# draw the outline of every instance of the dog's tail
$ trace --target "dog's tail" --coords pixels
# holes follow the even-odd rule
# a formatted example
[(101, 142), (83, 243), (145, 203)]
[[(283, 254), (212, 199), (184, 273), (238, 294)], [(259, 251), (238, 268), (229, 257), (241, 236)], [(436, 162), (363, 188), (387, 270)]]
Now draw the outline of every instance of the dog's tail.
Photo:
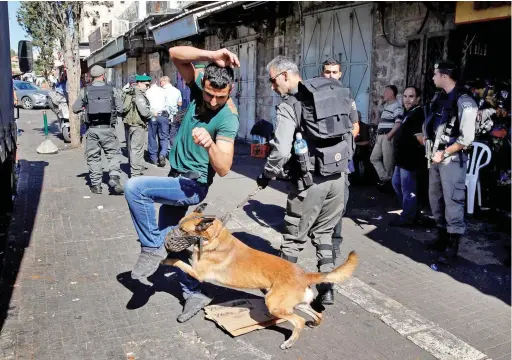
[(309, 285), (320, 283), (340, 283), (347, 279), (350, 275), (351, 276), (357, 266), (358, 262), (358, 257), (355, 251), (351, 251), (345, 263), (341, 265), (329, 273), (310, 273), (306, 274), (308, 279)]

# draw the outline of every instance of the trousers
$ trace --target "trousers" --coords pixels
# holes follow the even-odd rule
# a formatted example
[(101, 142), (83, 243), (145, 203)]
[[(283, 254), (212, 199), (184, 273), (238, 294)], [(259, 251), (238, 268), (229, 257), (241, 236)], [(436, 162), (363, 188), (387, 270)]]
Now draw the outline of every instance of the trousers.
[(86, 137), (85, 156), (90, 178), (91, 185), (95, 186), (101, 184), (103, 175), (102, 161), (101, 156), (101, 150), (105, 151), (105, 156), (109, 163), (109, 176), (121, 176), (120, 163), (121, 163), (120, 152), (120, 146), (115, 127), (105, 128), (90, 127), (86, 133)]
[(145, 138), (145, 130), (141, 127), (136, 126), (132, 126), (125, 124), (125, 136), (127, 147), (128, 157), (130, 165), (130, 177), (142, 176), (145, 168), (144, 154)]
[(394, 170), (394, 139), (388, 140), (387, 138), (387, 134), (381, 134), (377, 136), (376, 142), (370, 157), (370, 161), (374, 167), (381, 181), (386, 181), (391, 180)]
[(408, 222), (414, 222), (418, 214), (417, 199), (417, 191), (416, 172), (406, 170), (396, 165), (392, 180), (392, 184), (401, 206), (403, 210), (400, 216), (400, 220)]
[(334, 265), (332, 237), (335, 225), (339, 223), (344, 207), (345, 173), (335, 176), (327, 177), (303, 191), (299, 191), (295, 184), (290, 184), (284, 220), (285, 226), (281, 248), (281, 252), (288, 260), (296, 262), (300, 253), (304, 248), (306, 242), (311, 239), (316, 248), (318, 270), (324, 272), (333, 271)]
[(349, 189), (350, 183), (348, 180), (348, 174), (345, 174), (345, 181), (344, 196), (343, 198), (344, 204), (340, 220), (335, 226), (334, 231), (332, 238), (333, 247), (336, 254), (335, 264), (336, 266), (340, 265), (341, 259), (340, 247), (343, 240), (342, 231), (342, 220), (346, 213), (347, 205), (349, 198)]
[[(179, 222), (185, 215), (189, 206), (199, 204), (205, 197), (208, 190), (207, 186), (184, 177), (167, 177), (144, 176), (129, 179), (125, 184), (125, 195), (133, 222), (142, 247), (153, 248), (161, 247), (168, 232), (177, 226)], [(184, 293), (190, 294), (198, 292), (199, 282), (177, 269), (177, 276)], [(159, 210), (159, 220), (157, 224), (155, 203), (163, 204)]]
[(169, 147), (169, 122), (167, 117), (158, 116), (151, 119), (148, 124), (148, 149), (149, 159), (154, 162), (157, 161), (159, 156), (164, 156), (162, 157), (167, 158)]
[(466, 228), (464, 218), (465, 192), (465, 180), (467, 169), (467, 156), (463, 154), (462, 164), (462, 168), (459, 161), (459, 154), (454, 154), (438, 164), (431, 164), (429, 171), (429, 200), (433, 216), (436, 222), (437, 227), (446, 229), (449, 234), (464, 234)]

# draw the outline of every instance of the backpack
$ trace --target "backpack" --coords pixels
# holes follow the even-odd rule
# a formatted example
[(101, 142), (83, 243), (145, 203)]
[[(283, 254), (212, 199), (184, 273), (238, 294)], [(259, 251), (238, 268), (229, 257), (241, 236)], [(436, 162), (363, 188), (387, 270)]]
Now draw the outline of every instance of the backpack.
[(352, 100), (349, 89), (343, 87), (338, 80), (317, 77), (300, 82), (298, 92), (293, 96), (289, 96), (284, 102), (292, 106), (298, 120), (298, 129), (302, 134), (308, 145), (310, 161), (313, 170), (317, 175), (328, 176), (346, 171), (351, 152), (351, 135), (352, 123), (350, 119)]

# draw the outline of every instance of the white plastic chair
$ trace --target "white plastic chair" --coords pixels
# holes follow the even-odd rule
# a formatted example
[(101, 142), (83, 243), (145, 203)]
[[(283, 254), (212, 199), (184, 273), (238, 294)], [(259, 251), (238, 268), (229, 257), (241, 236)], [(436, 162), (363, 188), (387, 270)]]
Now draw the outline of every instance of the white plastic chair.
[[(467, 214), (473, 214), (474, 210), (475, 196), (476, 190), (478, 190), (478, 205), (482, 207), (482, 201), (481, 188), (479, 178), (479, 173), (480, 169), (488, 165), (491, 160), (491, 149), (486, 145), (479, 142), (473, 142), (473, 151), (468, 160), (469, 165), (467, 171), (465, 182), (467, 189)], [(482, 161), (485, 154), (485, 161), (483, 164)]]

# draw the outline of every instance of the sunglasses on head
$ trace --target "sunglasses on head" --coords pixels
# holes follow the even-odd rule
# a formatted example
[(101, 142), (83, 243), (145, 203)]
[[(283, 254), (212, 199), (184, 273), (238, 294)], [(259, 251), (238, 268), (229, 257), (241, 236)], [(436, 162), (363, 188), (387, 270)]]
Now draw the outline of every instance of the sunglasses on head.
[(272, 84), (274, 84), (276, 81), (277, 77), (278, 77), (283, 74), (287, 72), (288, 70), (288, 69), (279, 73), (273, 77), (269, 78), (269, 82)]

